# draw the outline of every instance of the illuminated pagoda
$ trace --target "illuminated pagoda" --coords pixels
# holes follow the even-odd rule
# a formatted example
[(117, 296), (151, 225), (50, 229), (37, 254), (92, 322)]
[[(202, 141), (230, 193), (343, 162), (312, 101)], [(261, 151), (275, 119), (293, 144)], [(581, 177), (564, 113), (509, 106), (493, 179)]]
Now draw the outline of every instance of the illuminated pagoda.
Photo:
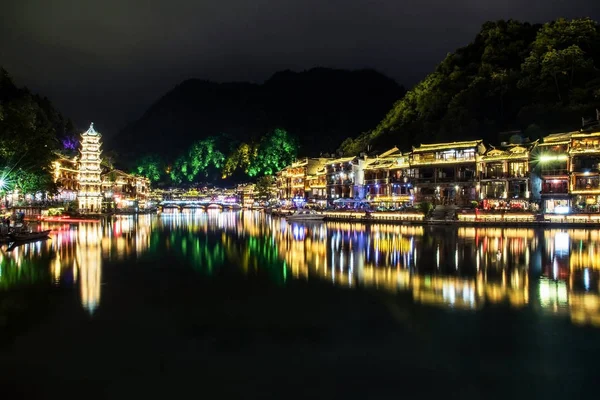
[(92, 123), (89, 129), (81, 135), (81, 147), (80, 151), (81, 155), (79, 162), (79, 174), (78, 176), (79, 184), (78, 200), (80, 212), (100, 213), (102, 204), (101, 175), (101, 140), (101, 135), (94, 128)]

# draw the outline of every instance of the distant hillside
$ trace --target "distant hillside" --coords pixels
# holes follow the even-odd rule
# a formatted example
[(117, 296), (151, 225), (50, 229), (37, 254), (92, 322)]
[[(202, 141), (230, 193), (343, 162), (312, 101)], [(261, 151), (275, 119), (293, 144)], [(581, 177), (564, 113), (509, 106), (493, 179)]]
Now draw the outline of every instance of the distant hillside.
[(169, 158), (177, 155), (193, 142), (214, 135), (225, 136), (231, 143), (256, 139), (273, 128), (281, 127), (298, 138), (300, 144), (299, 155), (317, 155), (321, 152), (333, 152), (345, 138), (357, 135), (375, 125), (404, 93), (404, 89), (391, 79), (377, 72), (370, 70), (349, 71), (320, 68), (316, 68), (302, 72), (283, 71), (275, 74), (263, 84), (237, 83), (217, 83), (193, 79), (182, 82), (152, 105), (141, 118), (123, 129), (116, 140), (106, 146), (116, 150), (122, 156), (133, 158), (146, 153), (157, 153)]
[(344, 153), (355, 154), (370, 146), (383, 149), (395, 144), (407, 151), (413, 144), (462, 139), (482, 138), (491, 142), (497, 142), (498, 131), (523, 130), (533, 138), (548, 132), (577, 128), (582, 117), (592, 117), (600, 106), (600, 29), (598, 23), (589, 19), (559, 20), (542, 25), (534, 25), (511, 20), (485, 23), (472, 43), (448, 55), (436, 69), (398, 101), (374, 129), (344, 143), (340, 148)]

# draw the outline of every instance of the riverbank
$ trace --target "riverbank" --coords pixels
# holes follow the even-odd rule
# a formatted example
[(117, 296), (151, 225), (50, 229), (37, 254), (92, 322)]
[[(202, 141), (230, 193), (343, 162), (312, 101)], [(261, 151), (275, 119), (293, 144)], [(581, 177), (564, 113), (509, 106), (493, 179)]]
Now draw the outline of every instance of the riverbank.
[(363, 212), (324, 211), (325, 221), (331, 221), (373, 223), (384, 223), (408, 225), (432, 225), (465, 226), (534, 227), (542, 228), (559, 227), (577, 227), (600, 228), (600, 214), (547, 215), (524, 212), (520, 213), (461, 213), (456, 215), (456, 219), (435, 219), (427, 218), (422, 214), (411, 212), (406, 213), (400, 212), (373, 212), (368, 214)]

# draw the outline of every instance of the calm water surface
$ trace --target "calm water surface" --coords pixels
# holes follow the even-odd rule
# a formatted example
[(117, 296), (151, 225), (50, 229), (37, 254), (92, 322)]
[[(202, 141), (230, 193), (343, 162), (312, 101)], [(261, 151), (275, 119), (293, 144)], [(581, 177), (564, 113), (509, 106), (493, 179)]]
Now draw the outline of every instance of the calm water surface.
[[(258, 356), (289, 367), (296, 377), (355, 363), (358, 369), (334, 372), (329, 383), (314, 384), (321, 393), (351, 393), (387, 397), (400, 381), (395, 371), (439, 381), (441, 386), (422, 388), (413, 380), (411, 391), (434, 396), (454, 385), (453, 394), (474, 398), (496, 394), (567, 395), (594, 396), (589, 381), (598, 377), (597, 360), (600, 355), (600, 230), (550, 230), (487, 228), (451, 228), (343, 223), (292, 223), (257, 212), (198, 212), (118, 217), (108, 222), (43, 225), (42, 229), (53, 229), (51, 239), (0, 252), (0, 299), (4, 299), (0, 324), (5, 330), (5, 361), (19, 365), (10, 371), (15, 392), (28, 394), (20, 383), (33, 371), (45, 376), (38, 389), (47, 393), (50, 375), (53, 381), (103, 382), (99, 396), (130, 393), (143, 377), (156, 376), (176, 380), (198, 367), (197, 358), (214, 360), (211, 369), (217, 379), (224, 375), (247, 376), (248, 370), (232, 372), (231, 365), (241, 367)], [(364, 379), (381, 367), (380, 384), (341, 388), (342, 382), (357, 374)], [(229, 394), (264, 394), (264, 380), (248, 378)], [(119, 382), (102, 365), (125, 362)], [(161, 388), (172, 394), (173, 385)]]

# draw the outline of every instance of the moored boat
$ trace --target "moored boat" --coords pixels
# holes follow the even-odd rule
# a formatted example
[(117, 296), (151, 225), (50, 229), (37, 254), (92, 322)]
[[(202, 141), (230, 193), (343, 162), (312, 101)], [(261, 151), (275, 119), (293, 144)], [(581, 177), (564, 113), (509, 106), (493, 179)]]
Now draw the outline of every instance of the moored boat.
[(43, 239), (48, 238), (49, 234), (50, 234), (51, 230), (43, 230), (45, 231), (31, 232), (16, 232), (9, 234), (10, 238), (14, 241), (27, 241)]
[(313, 210), (303, 209), (299, 209), (292, 214), (285, 216), (285, 219), (289, 221), (315, 221), (322, 220), (326, 217), (322, 214), (320, 214)]

